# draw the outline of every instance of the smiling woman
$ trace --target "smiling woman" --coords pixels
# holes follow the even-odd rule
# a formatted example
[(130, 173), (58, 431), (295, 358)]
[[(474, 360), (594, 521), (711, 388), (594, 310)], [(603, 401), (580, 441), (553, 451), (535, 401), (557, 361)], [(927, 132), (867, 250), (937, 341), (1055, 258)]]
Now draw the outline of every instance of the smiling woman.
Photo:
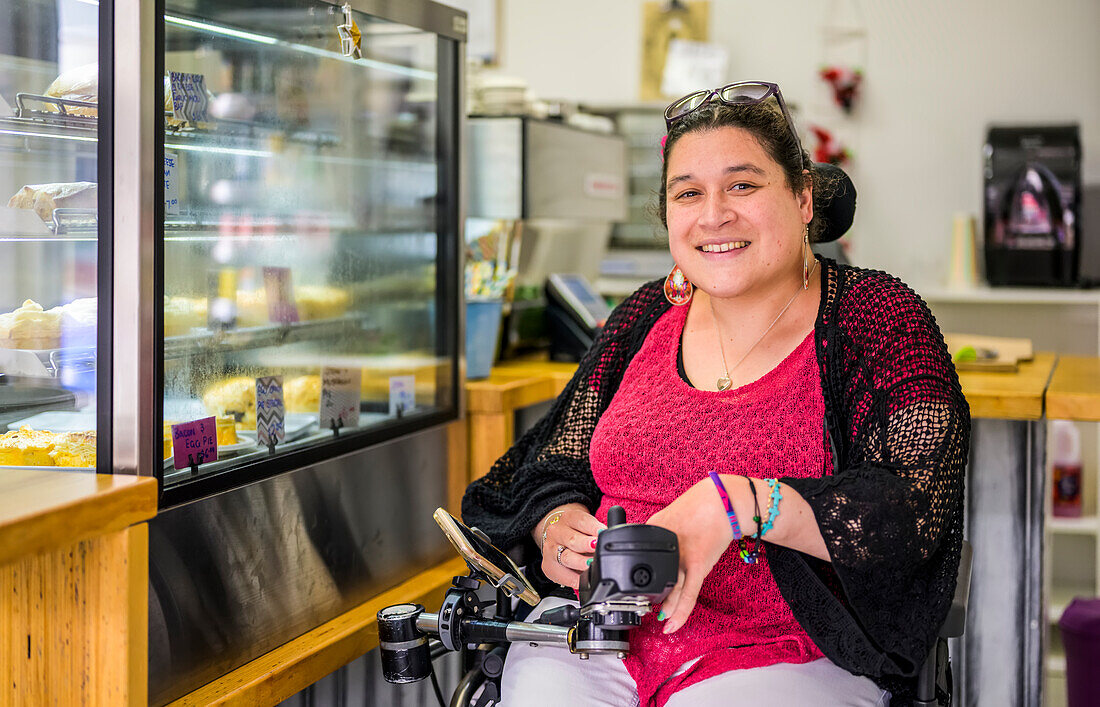
[(576, 587), (609, 507), (623, 505), (629, 522), (648, 522), (676, 532), (680, 549), (680, 579), (656, 616), (645, 616), (625, 661), (594, 657), (584, 666), (524, 645), (512, 645), (502, 682), (503, 704), (659, 705), (908, 704), (915, 686), (914, 674), (929, 651), (952, 598), (962, 536), (962, 483), (969, 446), (969, 413), (941, 335), (926, 307), (911, 289), (885, 273), (850, 268), (812, 255), (810, 241), (838, 236), (815, 206), (838, 181), (804, 154), (775, 84), (753, 83), (693, 94), (670, 106), (659, 206), (676, 266), (666, 282), (647, 283), (618, 307), (550, 412), (466, 492), (462, 515), (504, 549), (522, 544), (541, 559), (542, 586)]

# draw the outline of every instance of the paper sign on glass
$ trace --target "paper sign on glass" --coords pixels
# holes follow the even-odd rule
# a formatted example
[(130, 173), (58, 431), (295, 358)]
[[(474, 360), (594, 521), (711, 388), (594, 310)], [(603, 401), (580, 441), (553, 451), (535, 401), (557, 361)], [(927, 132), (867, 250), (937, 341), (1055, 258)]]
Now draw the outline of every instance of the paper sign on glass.
[(173, 465), (175, 469), (186, 469), (193, 465), (199, 465), (217, 460), (217, 441), (216, 422), (214, 416), (193, 421), (172, 425), (171, 429), (172, 433)]
[(679, 39), (671, 39), (668, 45), (668, 52), (662, 77), (661, 92), (667, 96), (680, 96), (703, 87), (714, 87), (724, 85), (723, 80), (727, 73), (729, 58), (728, 50), (720, 44)]
[(270, 447), (285, 440), (285, 407), (282, 382), (282, 376), (256, 377), (257, 442), (261, 446)]
[(174, 118), (192, 123), (205, 122), (209, 120), (208, 112), (209, 100), (206, 92), (204, 75), (199, 74), (185, 73), (173, 71), (169, 72)]
[(290, 268), (280, 267), (263, 267), (263, 274), (269, 321), (276, 323), (291, 323), (299, 321), (298, 311), (293, 298)]
[(178, 215), (180, 212), (179, 193), (178, 174), (178, 158), (176, 154), (165, 150), (164, 157), (164, 181), (165, 215)]
[(412, 411), (415, 407), (415, 376), (411, 375), (389, 377), (389, 415), (399, 417)]
[(359, 416), (362, 370), (358, 368), (322, 367), (322, 386), (320, 404), (320, 426), (322, 430), (339, 429), (343, 427), (357, 427), (359, 423)]

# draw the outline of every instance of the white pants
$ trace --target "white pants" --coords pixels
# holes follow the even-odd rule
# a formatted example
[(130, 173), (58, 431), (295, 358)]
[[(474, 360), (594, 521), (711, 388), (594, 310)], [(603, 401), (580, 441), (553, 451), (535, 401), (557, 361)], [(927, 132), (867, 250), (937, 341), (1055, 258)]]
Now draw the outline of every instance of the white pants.
[[(825, 658), (803, 664), (780, 663), (760, 668), (733, 670), (710, 678), (677, 692), (667, 703), (667, 707), (723, 707), (775, 705), (843, 705), (855, 707), (888, 707), (889, 695), (868, 678), (853, 675)], [(621, 660), (609, 655), (593, 655), (585, 662), (558, 645), (533, 647), (517, 641), (510, 646), (502, 679), (502, 707), (638, 707), (639, 701), (635, 684)], [(549, 609), (571, 602), (553, 597), (544, 600), (533, 610), (528, 620), (532, 621)]]

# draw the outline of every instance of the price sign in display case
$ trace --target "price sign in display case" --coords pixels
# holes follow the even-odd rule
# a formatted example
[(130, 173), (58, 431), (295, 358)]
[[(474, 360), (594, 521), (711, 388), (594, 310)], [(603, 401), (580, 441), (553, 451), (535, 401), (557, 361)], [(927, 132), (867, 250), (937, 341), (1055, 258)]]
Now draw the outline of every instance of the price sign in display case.
[(97, 449), (97, 329), (99, 306), (99, 244), (111, 234), (97, 219), (100, 144), (98, 126), (99, 18), (97, 5), (73, 0), (42, 2), (15, 0), (0, 7), (0, 466), (95, 468)]
[[(217, 459), (185, 468), (165, 457), (164, 488), (268, 474), (456, 414), (457, 373), (454, 274), (457, 270), (456, 98), (455, 59), (435, 32), (346, 7), (305, 0), (267, 7), (249, 2), (166, 1), (164, 10), (163, 191), (162, 415), (167, 438), (172, 424), (213, 416), (219, 427)], [(281, 380), (279, 435), (268, 430), (273, 403), (264, 381)], [(409, 399), (396, 414), (391, 403), (392, 379), (412, 380)], [(343, 371), (337, 386), (332, 370)]]

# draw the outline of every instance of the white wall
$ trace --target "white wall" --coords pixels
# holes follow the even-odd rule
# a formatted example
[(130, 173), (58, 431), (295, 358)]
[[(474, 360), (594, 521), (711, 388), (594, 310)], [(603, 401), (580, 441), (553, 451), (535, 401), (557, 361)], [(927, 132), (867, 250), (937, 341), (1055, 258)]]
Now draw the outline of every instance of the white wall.
[[(981, 147), (988, 123), (1080, 122), (1087, 182), (1100, 182), (1100, 0), (860, 0), (858, 4), (866, 31), (866, 72), (863, 101), (852, 118), (846, 118), (828, 102), (828, 93), (814, 74), (828, 52), (820, 27), (837, 1), (776, 0), (760, 3), (737, 0), (712, 0), (711, 39), (730, 49), (730, 80), (750, 78), (778, 81), (790, 101), (801, 104), (800, 123), (815, 120), (845, 136), (856, 155), (850, 171), (861, 195), (856, 225), (849, 237), (855, 262), (888, 270), (919, 286), (941, 281), (947, 269), (952, 215), (958, 211), (981, 214)], [(641, 55), (641, 0), (502, 0), (501, 72), (525, 78), (540, 97), (615, 104), (637, 102)]]

